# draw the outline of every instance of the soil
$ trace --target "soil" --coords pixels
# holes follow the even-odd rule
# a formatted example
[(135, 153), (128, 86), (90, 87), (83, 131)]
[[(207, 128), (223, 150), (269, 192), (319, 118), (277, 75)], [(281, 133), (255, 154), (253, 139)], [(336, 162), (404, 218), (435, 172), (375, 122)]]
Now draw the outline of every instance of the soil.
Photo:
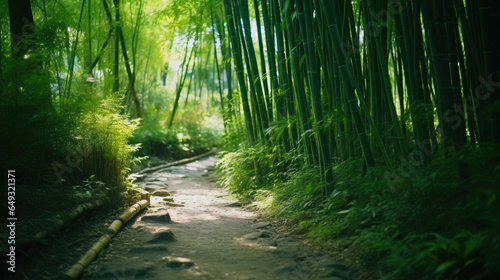
[[(98, 257), (85, 271), (82, 279), (115, 279), (119, 280), (132, 279), (230, 279), (234, 280), (267, 279), (317, 279), (346, 280), (358, 278), (341, 262), (329, 255), (318, 251), (306, 244), (303, 236), (298, 235), (278, 221), (267, 220), (238, 201), (228, 196), (226, 191), (217, 186), (214, 171), (215, 157), (208, 157), (185, 165), (168, 167), (142, 177), (137, 184), (151, 193), (151, 206), (134, 217), (114, 238)], [(119, 214), (118, 212), (102, 211), (98, 216), (85, 223), (77, 224), (75, 229), (62, 234), (73, 236), (71, 240), (62, 237), (57, 239), (47, 248), (32, 248), (23, 261), (26, 265), (16, 279), (61, 279), (62, 274), (85, 253)]]

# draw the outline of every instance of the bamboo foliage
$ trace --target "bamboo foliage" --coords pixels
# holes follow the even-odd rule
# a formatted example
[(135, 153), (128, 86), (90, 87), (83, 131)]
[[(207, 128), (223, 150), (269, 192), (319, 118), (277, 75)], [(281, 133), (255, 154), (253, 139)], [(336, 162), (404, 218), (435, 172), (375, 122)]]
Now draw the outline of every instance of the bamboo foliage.
[[(195, 52), (197, 51), (196, 43), (200, 32), (199, 27), (197, 27), (195, 33), (193, 41), (194, 47), (190, 49), (189, 46), (191, 39), (188, 37), (186, 41), (186, 45), (184, 53), (184, 57), (180, 68), (178, 72), (176, 87), (175, 94), (175, 99), (169, 121), (169, 127), (172, 127), (175, 115), (179, 106), (179, 102), (181, 95), (182, 90), (186, 81), (190, 64), (192, 59), (197, 56)], [(188, 93), (191, 86), (192, 81), (190, 81)]]
[(237, 78), (239, 83), (245, 122), (246, 128), (250, 143), (254, 144), (256, 141), (255, 133), (253, 129), (252, 119), (249, 105), (247, 88), (243, 71), (243, 63), (241, 51), (241, 46), (236, 33), (235, 25), (235, 21), (232, 15), (232, 5), (231, 0), (224, 0), (224, 3), (228, 26), (228, 30), (231, 41), (231, 47), (235, 64)]
[[(318, 131), (318, 145), (321, 150), (322, 161), (326, 169), (330, 169), (331, 161), (331, 155), (324, 123), (323, 111), (321, 99), (320, 78), (320, 66), (318, 63), (318, 55), (314, 47), (313, 30), (313, 13), (311, 5), (311, 2), (298, 0), (296, 4), (299, 20), (301, 33), (305, 49), (310, 91), (311, 93), (311, 101)], [(333, 182), (331, 171), (326, 171), (326, 181), (328, 185)]]
[[(495, 50), (497, 42), (486, 35), (493, 34), (489, 23), (499, 21), (494, 17), (498, 4), (491, 1), (455, 1), (363, 0), (355, 1), (255, 0), (251, 3), (237, 0), (224, 0), (226, 18), (240, 90), (249, 139), (254, 143), (262, 128), (269, 127), (268, 133), (274, 133), (270, 144), (264, 137), (258, 137), (263, 144), (280, 146), (285, 153), (291, 152), (301, 154), (305, 163), (317, 165), (323, 175), (327, 193), (334, 189), (335, 181), (330, 171), (335, 160), (361, 159), (368, 170), (380, 165), (396, 176), (399, 172), (398, 164), (409, 160), (417, 165), (424, 165), (431, 159), (434, 151), (443, 148), (450, 152), (460, 150), (464, 145), (482, 143), (498, 138), (491, 129), (498, 126), (497, 110), (490, 106), (498, 99), (497, 86), (494, 82), (484, 85), (489, 74), (491, 81), (499, 67), (491, 62), (498, 60)], [(249, 10), (253, 8), (255, 18), (251, 20)], [(257, 48), (260, 55), (260, 69), (256, 55)], [(253, 20), (257, 30), (250, 28)], [(493, 112), (487, 115), (487, 107)]]

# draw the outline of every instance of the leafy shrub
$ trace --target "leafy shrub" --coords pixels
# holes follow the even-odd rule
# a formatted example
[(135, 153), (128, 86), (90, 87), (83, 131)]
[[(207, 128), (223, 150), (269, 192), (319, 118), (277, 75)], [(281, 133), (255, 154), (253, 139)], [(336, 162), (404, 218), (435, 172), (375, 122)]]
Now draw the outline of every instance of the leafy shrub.
[(122, 108), (121, 103), (121, 99), (117, 96), (110, 96), (102, 101), (93, 111), (81, 114), (78, 118), (76, 127), (74, 132), (76, 140), (71, 148), (79, 159), (80, 163), (79, 167), (81, 171), (78, 175), (80, 180), (84, 180), (94, 175), (96, 179), (104, 183), (107, 187), (109, 191), (108, 195), (117, 198), (120, 194), (126, 190), (126, 180), (129, 170), (129, 166), (137, 161), (133, 154), (138, 149), (138, 145), (129, 145), (128, 140), (132, 135), (138, 124), (138, 120), (128, 120), (125, 115), (119, 114)]

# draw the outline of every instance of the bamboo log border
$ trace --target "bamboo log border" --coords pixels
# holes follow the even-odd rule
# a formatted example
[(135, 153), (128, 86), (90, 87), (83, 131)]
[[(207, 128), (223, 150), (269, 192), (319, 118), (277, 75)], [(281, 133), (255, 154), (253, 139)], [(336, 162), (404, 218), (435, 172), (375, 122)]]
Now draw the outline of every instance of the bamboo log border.
[[(107, 199), (100, 199), (95, 201), (81, 204), (68, 214), (61, 217), (57, 217), (57, 214), (55, 221), (51, 221), (47, 229), (34, 234), (31, 238), (28, 238), (20, 241), (18, 246), (21, 248), (25, 246), (37, 244), (52, 234), (71, 223), (75, 219), (84, 213), (92, 211), (98, 208), (103, 206), (107, 203)], [(141, 193), (141, 198), (146, 199), (146, 195)]]
[(133, 217), (143, 209), (150, 204), (149, 200), (143, 199), (138, 202), (130, 207), (126, 210), (114, 221), (113, 221), (104, 234), (80, 259), (80, 260), (68, 269), (64, 274), (65, 279), (78, 279), (82, 275), (83, 271), (108, 244), (111, 240), (123, 226), (125, 224)]
[(177, 161), (164, 164), (155, 167), (147, 168), (143, 169), (136, 173), (134, 174), (139, 174), (150, 173), (167, 167), (180, 165), (196, 161), (196, 160), (215, 154), (217, 150), (218, 149), (214, 148), (210, 151), (190, 158), (184, 159)]
[(33, 243), (39, 240), (43, 239), (52, 233), (60, 229), (64, 226), (68, 224), (76, 218), (86, 212), (91, 211), (102, 206), (106, 203), (106, 199), (102, 199), (92, 202), (84, 203), (80, 205), (65, 217), (52, 222), (56, 225), (52, 229), (48, 230), (44, 230), (35, 234), (32, 239), (31, 239)]

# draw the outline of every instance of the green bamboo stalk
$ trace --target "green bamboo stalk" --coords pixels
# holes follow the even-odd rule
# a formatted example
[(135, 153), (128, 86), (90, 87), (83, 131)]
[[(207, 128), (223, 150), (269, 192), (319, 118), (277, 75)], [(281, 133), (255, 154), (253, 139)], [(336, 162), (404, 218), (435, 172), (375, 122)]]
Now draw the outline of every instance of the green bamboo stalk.
[(241, 19), (243, 26), (242, 35), (244, 39), (244, 44), (248, 53), (249, 63), (249, 71), (248, 72), (254, 87), (255, 89), (256, 105), (260, 119), (261, 130), (263, 131), (268, 128), (269, 119), (267, 109), (265, 104), (266, 94), (263, 89), (262, 82), (261, 80), (257, 63), (250, 24), (250, 18), (248, 8), (248, 0), (241, 0), (241, 3), (237, 7), (233, 6), (235, 8), (239, 11), (239, 15)]
[[(366, 129), (358, 106), (358, 102), (363, 105), (363, 99), (359, 97), (361, 93), (358, 88), (358, 97), (356, 99), (355, 87), (346, 58), (341, 48), (342, 42), (338, 30), (338, 26), (335, 20), (331, 13), (327, 13), (327, 11), (333, 11), (330, 5), (331, 3), (319, 1), (323, 7), (323, 11), (327, 20), (329, 21), (329, 30), (333, 40), (334, 51), (337, 62), (346, 90), (349, 107), (354, 120), (354, 123), (362, 149), (365, 161), (368, 167), (375, 167), (375, 161), (367, 138)], [(382, 151), (389, 167), (392, 169), (388, 157), (382, 147)], [(380, 139), (380, 137), (376, 135), (376, 139)], [(378, 133), (375, 129), (374, 133)]]
[[(174, 118), (178, 107), (180, 97), (184, 84), (186, 80), (189, 67), (193, 54), (196, 57), (195, 53), (198, 49), (195, 44), (190, 51), (188, 47), (190, 39), (188, 37), (186, 41), (185, 53), (183, 61), (181, 65), (181, 68), (178, 75), (176, 86), (176, 91), (174, 104), (170, 118), (168, 126), (172, 128)], [(198, 26), (196, 33), (193, 43), (196, 44), (200, 32)], [(186, 58), (189, 51), (189, 59)]]
[(266, 68), (266, 62), (262, 36), (260, 14), (258, 0), (254, 0), (254, 8), (257, 31), (258, 43), (260, 51), (260, 63), (261, 67), (260, 71), (263, 73), (262, 78), (263, 76), (262, 83), (264, 91), (264, 101), (266, 105), (268, 113), (270, 119), (271, 114), (269, 114), (271, 110), (270, 106), (272, 105), (269, 99), (269, 89), (267, 76), (268, 74)]
[(223, 120), (224, 127), (227, 128), (227, 115), (225, 111), (224, 100), (223, 96), (222, 83), (219, 66), (219, 63), (217, 53), (217, 48), (215, 32), (216, 32), (216, 27), (214, 23), (214, 19), (213, 10), (211, 6), (210, 8), (211, 18), (212, 36), (213, 40), (214, 58), (214, 63), (216, 67), (216, 71), (218, 82), (219, 91), (219, 95)]
[[(269, 68), (269, 72), (271, 88), (270, 99), (274, 96), (279, 88), (276, 63), (276, 57), (274, 37), (273, 35), (272, 26), (268, 9), (268, 0), (261, 0), (263, 19), (264, 23), (267, 52)], [(268, 100), (268, 111), (272, 113), (272, 104), (271, 100)], [(274, 115), (269, 113), (270, 121), (274, 120)]]
[(435, 86), (436, 90), (438, 113), (440, 117), (440, 123), (443, 128), (442, 144), (445, 148), (448, 147), (454, 146), (458, 148), (454, 137), (451, 136), (455, 134), (450, 120), (457, 117), (453, 107), (453, 92), (448, 63), (448, 57), (445, 46), (446, 42), (443, 42), (441, 34), (445, 33), (443, 22), (438, 21), (437, 13), (442, 13), (442, 9), (437, 9), (437, 5), (432, 5), (428, 2), (422, 0), (422, 11), (426, 32), (427, 40), (429, 45), (431, 56), (431, 64), (433, 68)]
[(327, 193), (333, 191), (334, 180), (331, 168), (331, 159), (330, 148), (327, 144), (329, 143), (325, 127), (321, 97), (320, 79), (321, 81), (320, 70), (317, 54), (314, 46), (313, 31), (313, 14), (311, 2), (305, 2), (301, 0), (296, 1), (299, 20), (301, 26), (300, 31), (302, 35), (306, 56), (306, 60), (308, 71), (309, 85), (311, 93), (311, 97), (314, 114), (318, 131), (318, 146), (320, 150), (325, 174), (324, 174), (327, 186), (326, 189)]
[(73, 49), (71, 55), (71, 59), (68, 66), (68, 79), (66, 82), (66, 97), (68, 98), (70, 95), (72, 81), (74, 69), (74, 63), (76, 55), (76, 51), (78, 44), (83, 13), (85, 5), (85, 0), (82, 0), (81, 8), (80, 11), (78, 24), (76, 37), (74, 42), (73, 45)]
[(298, 140), (303, 143), (304, 152), (306, 156), (306, 162), (313, 164), (316, 162), (314, 152), (316, 149), (311, 142), (310, 138), (306, 136), (307, 132), (312, 131), (312, 127), (310, 121), (310, 115), (307, 109), (308, 104), (307, 103), (306, 93), (304, 85), (304, 79), (299, 63), (299, 47), (295, 37), (298, 33), (295, 27), (292, 15), (293, 13), (293, 7), (289, 6), (284, 12), (287, 25), (288, 43), (290, 49), (291, 71), (293, 76), (294, 88), (294, 98), (298, 112), (300, 127), (299, 134), (303, 135), (303, 140)]
[(113, 0), (113, 2), (115, 6), (115, 20), (114, 24), (115, 30), (115, 38), (113, 54), (114, 54), (113, 59), (113, 82), (113, 92), (117, 92), (119, 89), (119, 56), (120, 34), (120, 21), (119, 4), (119, 0)]
[(231, 41), (231, 48), (233, 52), (233, 56), (235, 64), (236, 70), (236, 74), (239, 82), (241, 95), (242, 103), (244, 114), (244, 119), (250, 144), (253, 145), (256, 143), (256, 139), (255, 134), (253, 128), (251, 115), (248, 98), (248, 93), (244, 76), (243, 69), (243, 64), (241, 52), (241, 47), (236, 33), (234, 20), (232, 14), (232, 5), (230, 0), (224, 0), (224, 4), (225, 8), (227, 23), (229, 34)]

